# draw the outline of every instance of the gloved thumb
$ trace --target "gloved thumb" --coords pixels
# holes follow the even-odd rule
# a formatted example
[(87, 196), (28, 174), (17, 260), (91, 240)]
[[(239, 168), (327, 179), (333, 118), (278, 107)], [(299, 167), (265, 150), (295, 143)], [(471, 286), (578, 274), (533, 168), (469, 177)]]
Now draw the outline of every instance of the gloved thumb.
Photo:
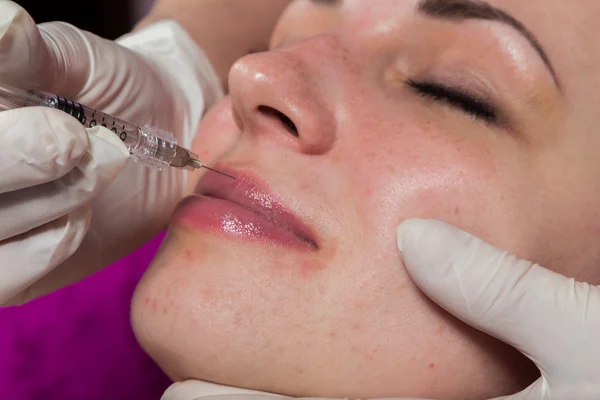
[(529, 261), (521, 260), (469, 234), (442, 222), (430, 220), (407, 220), (398, 227), (398, 246), (411, 277), (424, 293), (439, 305), (466, 323), (511, 345), (533, 360), (547, 379), (571, 379), (570, 383), (590, 380), (585, 371), (596, 374), (588, 369), (598, 358), (598, 351), (580, 345), (581, 342), (595, 343), (596, 338), (584, 336), (593, 334), (600, 321), (600, 293), (596, 287), (573, 281)]
[[(80, 164), (87, 163), (87, 167), (92, 170), (97, 174), (102, 174), (107, 184), (113, 181), (123, 168), (129, 159), (130, 155), (129, 151), (121, 139), (111, 131), (104, 127), (100, 126), (91, 127), (86, 129), (89, 140), (89, 146), (88, 155), (83, 158)], [(106, 188), (103, 185), (102, 189)]]

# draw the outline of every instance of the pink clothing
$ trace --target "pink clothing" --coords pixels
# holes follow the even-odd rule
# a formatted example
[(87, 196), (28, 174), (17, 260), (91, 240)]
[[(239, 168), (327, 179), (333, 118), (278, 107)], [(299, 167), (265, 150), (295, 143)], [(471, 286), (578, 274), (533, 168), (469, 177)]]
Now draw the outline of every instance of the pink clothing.
[(164, 235), (160, 235), (136, 252), (102, 271), (77, 284), (22, 306), (0, 310), (0, 399), (15, 400), (41, 399), (46, 400), (145, 400), (158, 399), (171, 382), (137, 344), (131, 328), (129, 318), (130, 302), (135, 286), (154, 255)]

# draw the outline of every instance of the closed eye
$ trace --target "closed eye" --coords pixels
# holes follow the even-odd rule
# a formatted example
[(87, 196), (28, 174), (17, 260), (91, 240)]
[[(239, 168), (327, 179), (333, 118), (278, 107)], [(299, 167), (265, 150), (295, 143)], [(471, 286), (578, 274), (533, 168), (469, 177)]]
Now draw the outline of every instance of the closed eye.
[(409, 80), (407, 83), (409, 87), (425, 98), (436, 101), (442, 102), (471, 116), (476, 120), (481, 120), (490, 124), (498, 124), (498, 116), (495, 107), (488, 102), (462, 88), (455, 88), (436, 83), (428, 82), (420, 82)]

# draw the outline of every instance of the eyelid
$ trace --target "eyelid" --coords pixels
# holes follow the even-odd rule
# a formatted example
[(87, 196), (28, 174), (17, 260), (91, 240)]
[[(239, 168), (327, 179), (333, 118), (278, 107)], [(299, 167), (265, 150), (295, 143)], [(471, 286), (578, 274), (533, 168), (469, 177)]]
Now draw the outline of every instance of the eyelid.
[(420, 74), (413, 80), (420, 81), (427, 81), (468, 93), (477, 98), (483, 100), (487, 100), (495, 105), (500, 102), (496, 100), (500, 97), (492, 84), (482, 74), (471, 69), (460, 68), (457, 72), (455, 68), (441, 68), (438, 70), (433, 70)]
[(509, 111), (510, 109), (497, 89), (481, 72), (468, 68), (457, 68), (449, 66), (443, 66), (417, 74), (412, 80), (419, 82), (429, 82), (434, 83), (446, 88), (469, 95), (476, 100), (487, 103), (495, 109), (500, 125), (511, 125), (511, 121)]
[(471, 115), (477, 120), (482, 120), (490, 124), (499, 124), (497, 107), (493, 103), (486, 99), (473, 94), (468, 89), (458, 88), (435, 82), (419, 82), (412, 80), (408, 80), (408, 85), (417, 92), (424, 97), (433, 100), (446, 103), (467, 114)]

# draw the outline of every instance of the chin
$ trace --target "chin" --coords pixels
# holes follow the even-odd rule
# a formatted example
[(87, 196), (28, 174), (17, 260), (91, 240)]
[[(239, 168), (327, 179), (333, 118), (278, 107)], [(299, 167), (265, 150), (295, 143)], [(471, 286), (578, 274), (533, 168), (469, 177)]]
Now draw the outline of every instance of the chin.
[[(465, 328), (447, 329), (447, 338), (429, 337), (426, 333), (410, 336), (418, 327), (439, 326), (442, 312), (433, 305), (416, 314), (407, 328), (391, 321), (390, 326), (383, 325), (384, 318), (377, 317), (371, 323), (368, 316), (360, 316), (365, 325), (359, 329), (338, 318), (349, 315), (348, 309), (336, 310), (331, 306), (323, 307), (323, 315), (314, 315), (324, 301), (296, 271), (298, 255), (283, 248), (244, 241), (226, 240), (218, 235), (172, 227), (155, 259), (136, 289), (132, 305), (132, 322), (135, 334), (142, 347), (174, 381), (197, 379), (225, 385), (298, 397), (363, 398), (386, 397), (408, 397), (479, 399), (517, 392), (534, 378), (527, 368), (514, 368), (521, 360), (511, 349), (497, 346), (493, 339)], [(392, 351), (368, 352), (366, 346), (348, 346), (351, 342), (369, 344), (375, 349), (390, 336), (386, 332), (396, 331), (398, 340), (389, 346)], [(401, 298), (407, 304), (414, 300), (403, 294)], [(432, 356), (436, 359), (435, 369), (429, 367)], [(494, 348), (493, 354), (481, 349)], [(346, 298), (335, 302), (350, 303)], [(355, 291), (347, 296), (355, 297)]]
[[(265, 320), (272, 316), (256, 305), (262, 300), (272, 303), (272, 297), (288, 291), (273, 290), (274, 282), (286, 282), (282, 277), (298, 274), (292, 269), (298, 262), (299, 255), (285, 247), (253, 240), (229, 238), (223, 235), (189, 229), (176, 224), (171, 227), (157, 255), (136, 288), (132, 303), (132, 326), (138, 342), (172, 380), (198, 379), (233, 386), (268, 391), (272, 390), (260, 375), (269, 373), (264, 369), (256, 375), (258, 364), (277, 352), (269, 338), (264, 335)], [(274, 323), (272, 330), (287, 330), (289, 325), (282, 327)], [(274, 317), (273, 320), (282, 322), (281, 318)]]

